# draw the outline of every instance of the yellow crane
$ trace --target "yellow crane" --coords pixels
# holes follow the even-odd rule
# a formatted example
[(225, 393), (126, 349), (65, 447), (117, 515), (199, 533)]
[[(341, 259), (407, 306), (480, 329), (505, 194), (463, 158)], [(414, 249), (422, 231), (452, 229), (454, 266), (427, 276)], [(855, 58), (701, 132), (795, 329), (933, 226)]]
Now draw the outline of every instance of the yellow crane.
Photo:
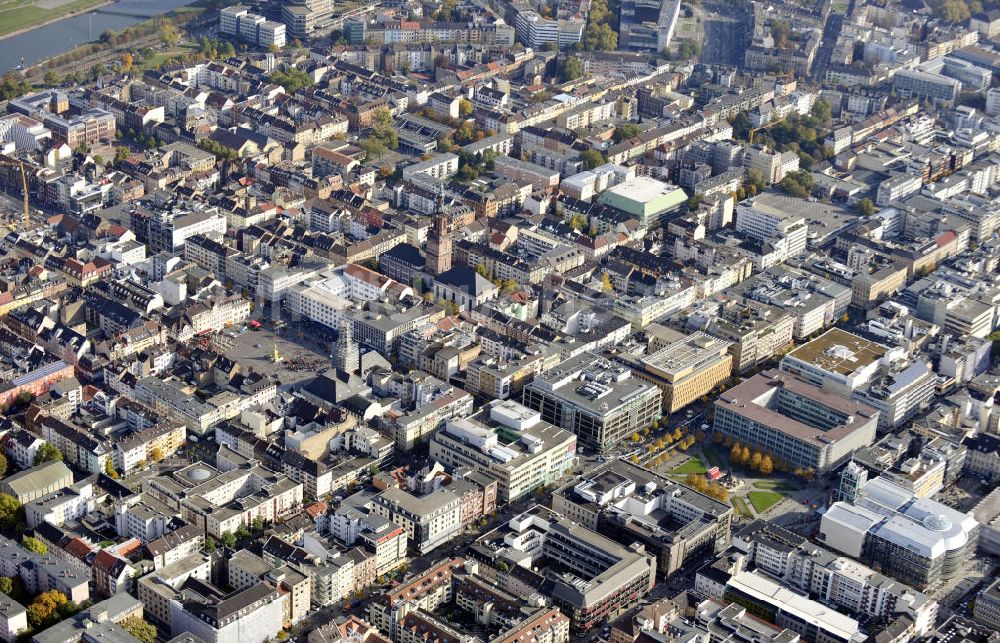
[[(0, 165), (9, 166), (17, 166), (20, 172), (22, 181), (23, 203), (23, 220), (22, 225), (24, 230), (28, 229), (30, 225), (30, 216), (29, 195), (27, 177), (26, 171), (23, 162), (18, 160), (0, 160)], [(16, 224), (12, 223), (8, 225), (12, 229), (16, 229)]]

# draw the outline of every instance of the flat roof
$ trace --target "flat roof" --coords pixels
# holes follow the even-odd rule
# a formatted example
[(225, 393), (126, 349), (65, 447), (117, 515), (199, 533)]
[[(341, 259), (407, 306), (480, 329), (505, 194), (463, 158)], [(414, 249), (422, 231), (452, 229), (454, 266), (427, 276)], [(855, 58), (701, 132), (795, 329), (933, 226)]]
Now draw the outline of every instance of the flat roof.
[[(864, 420), (874, 417), (878, 413), (877, 409), (860, 402), (838, 395), (827, 392), (818, 387), (786, 374), (771, 370), (757, 375), (726, 391), (715, 402), (716, 409), (724, 409), (805, 442), (824, 447), (846, 437), (865, 424)], [(765, 405), (760, 402), (777, 388), (783, 388), (795, 395), (809, 400), (849, 417), (858, 416), (863, 421), (842, 423), (827, 429), (807, 425)]]
[(803, 362), (814, 365), (826, 371), (847, 375), (882, 358), (890, 350), (884, 346), (838, 328), (832, 328), (818, 338), (791, 351), (788, 355)]
[(752, 572), (739, 572), (730, 579), (729, 585), (739, 591), (764, 603), (779, 606), (782, 611), (792, 614), (799, 620), (822, 629), (846, 641), (857, 638), (861, 631), (858, 621), (818, 602), (796, 593), (758, 573)]

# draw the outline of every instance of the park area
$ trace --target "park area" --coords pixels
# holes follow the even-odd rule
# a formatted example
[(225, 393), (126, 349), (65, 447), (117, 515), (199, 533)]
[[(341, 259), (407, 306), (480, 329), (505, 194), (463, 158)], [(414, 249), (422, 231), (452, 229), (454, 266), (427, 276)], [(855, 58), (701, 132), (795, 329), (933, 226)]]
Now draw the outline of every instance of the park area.
[[(107, 0), (8, 0), (0, 3), (0, 36), (5, 36), (13, 33), (22, 31), (65, 16), (87, 10), (107, 3)], [(3, 61), (12, 65), (13, 61)]]

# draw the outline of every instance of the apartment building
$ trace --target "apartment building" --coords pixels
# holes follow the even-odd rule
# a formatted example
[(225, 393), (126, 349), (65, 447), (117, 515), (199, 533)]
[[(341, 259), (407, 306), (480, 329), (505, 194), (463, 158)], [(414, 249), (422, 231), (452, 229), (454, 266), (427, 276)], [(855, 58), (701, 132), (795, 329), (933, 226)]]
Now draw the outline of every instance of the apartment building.
[(557, 480), (571, 470), (575, 459), (577, 436), (541, 420), (541, 413), (510, 400), (492, 402), (473, 416), (451, 420), (432, 436), (429, 449), (431, 458), (452, 469), (466, 467), (479, 472), (497, 481), (499, 501), (504, 504), (518, 501), (540, 488)]
[(19, 576), (29, 594), (34, 595), (51, 590), (55, 590), (65, 595), (68, 600), (81, 603), (90, 598), (89, 582), (90, 578), (52, 555), (40, 555), (28, 550), (18, 543), (0, 535), (0, 575), (11, 578)]
[(223, 472), (204, 462), (197, 462), (165, 476), (149, 477), (143, 481), (144, 491), (180, 514), (184, 520), (199, 527), (217, 540), (225, 532), (233, 533), (241, 526), (249, 527), (257, 516), (269, 523), (301, 509), (303, 497), (303, 485), (280, 473), (276, 473), (251, 463)]
[(440, 488), (422, 496), (418, 496), (406, 490), (396, 487), (392, 487), (373, 497), (372, 502), (373, 510), (378, 515), (402, 527), (406, 532), (413, 548), (423, 554), (429, 552), (455, 537), (460, 531), (462, 527), (461, 515), (462, 501), (461, 497), (448, 488)]
[(780, 580), (793, 589), (847, 610), (856, 617), (890, 622), (904, 615), (912, 621), (912, 635), (920, 637), (928, 634), (934, 629), (938, 606), (937, 602), (926, 595), (896, 580), (887, 577), (866, 566), (817, 546), (805, 538), (778, 525), (761, 520), (756, 520), (733, 535), (733, 547), (746, 555), (745, 563)]

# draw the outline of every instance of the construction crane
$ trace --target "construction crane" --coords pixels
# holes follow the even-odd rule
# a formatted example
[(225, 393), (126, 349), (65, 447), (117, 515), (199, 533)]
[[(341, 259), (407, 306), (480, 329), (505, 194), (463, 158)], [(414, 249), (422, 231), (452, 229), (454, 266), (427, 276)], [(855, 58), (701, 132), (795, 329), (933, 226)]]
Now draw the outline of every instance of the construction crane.
[[(26, 171), (23, 162), (18, 160), (0, 160), (0, 165), (7, 166), (17, 166), (20, 172), (22, 181), (23, 203), (23, 223), (22, 221), (23, 230), (27, 230), (30, 225), (30, 216), (29, 195), (27, 177)], [(17, 228), (16, 224), (10, 222), (9, 227), (13, 230)]]

